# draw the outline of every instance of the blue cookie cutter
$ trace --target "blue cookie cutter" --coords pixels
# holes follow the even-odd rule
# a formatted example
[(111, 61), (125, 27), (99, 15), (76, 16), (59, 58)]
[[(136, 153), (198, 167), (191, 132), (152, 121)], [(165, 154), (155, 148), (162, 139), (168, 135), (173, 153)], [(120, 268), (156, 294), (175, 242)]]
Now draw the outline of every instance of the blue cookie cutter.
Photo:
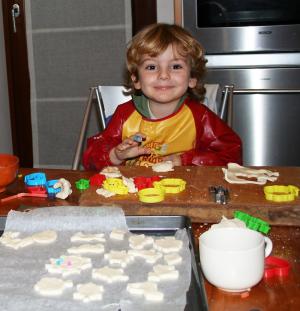
[(46, 187), (47, 180), (46, 179), (46, 174), (41, 172), (37, 172), (39, 173), (33, 173), (29, 174), (24, 177), (24, 181), (27, 187), (39, 186)]

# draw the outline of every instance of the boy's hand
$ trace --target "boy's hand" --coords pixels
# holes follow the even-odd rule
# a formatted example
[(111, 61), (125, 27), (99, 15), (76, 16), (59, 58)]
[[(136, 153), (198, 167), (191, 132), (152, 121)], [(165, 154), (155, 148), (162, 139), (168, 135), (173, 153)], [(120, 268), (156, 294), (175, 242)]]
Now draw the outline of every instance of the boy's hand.
[(163, 160), (166, 161), (172, 161), (174, 166), (181, 166), (182, 164), (181, 158), (180, 155), (176, 154), (173, 154), (163, 157)]
[(145, 140), (145, 135), (138, 133), (126, 139), (121, 143), (110, 151), (110, 158), (111, 162), (115, 165), (119, 165), (120, 164), (125, 160), (130, 158), (134, 158), (138, 156), (146, 154), (150, 154), (152, 152), (147, 148), (145, 148), (140, 145), (140, 142), (136, 141), (136, 136), (141, 137), (142, 140)]

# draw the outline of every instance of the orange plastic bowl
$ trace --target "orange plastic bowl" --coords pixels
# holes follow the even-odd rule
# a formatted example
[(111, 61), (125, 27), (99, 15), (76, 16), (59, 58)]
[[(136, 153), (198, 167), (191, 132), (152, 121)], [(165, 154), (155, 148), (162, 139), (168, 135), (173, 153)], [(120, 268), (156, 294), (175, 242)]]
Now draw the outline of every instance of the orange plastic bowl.
[(19, 165), (19, 158), (13, 155), (7, 154), (0, 154), (0, 193), (4, 191), (6, 186), (13, 182), (16, 177), (18, 171)]

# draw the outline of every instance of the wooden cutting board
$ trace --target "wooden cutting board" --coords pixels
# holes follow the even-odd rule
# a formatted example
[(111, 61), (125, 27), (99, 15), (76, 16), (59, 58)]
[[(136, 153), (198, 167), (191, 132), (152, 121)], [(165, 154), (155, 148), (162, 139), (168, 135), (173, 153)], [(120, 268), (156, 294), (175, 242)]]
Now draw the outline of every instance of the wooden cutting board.
[[(285, 225), (300, 225), (300, 199), (298, 198), (294, 201), (286, 203), (276, 203), (265, 200), (263, 190), (263, 186), (251, 184), (242, 185), (230, 184), (224, 180), (224, 176), (221, 167), (187, 167), (175, 167), (174, 172), (163, 173), (159, 173), (160, 177), (167, 178), (173, 177), (184, 179), (187, 183), (185, 191), (178, 194), (166, 194), (164, 202), (148, 204), (139, 201), (137, 194), (117, 195), (109, 198), (105, 198), (96, 193), (96, 187), (92, 187), (85, 191), (80, 195), (79, 204), (82, 206), (119, 205), (123, 208), (126, 215), (185, 215), (190, 217), (193, 222), (219, 222), (222, 216), (232, 217), (235, 210), (244, 211), (252, 216), (260, 218), (272, 224)], [(287, 185), (291, 184), (300, 187), (300, 167), (270, 167), (266, 169), (279, 172), (279, 179), (274, 183), (268, 182), (267, 185), (279, 184), (283, 185)], [(229, 190), (230, 200), (226, 205), (215, 204), (208, 190), (209, 186), (223, 186)], [(158, 175), (151, 168), (139, 167), (125, 167), (119, 167), (123, 175), (127, 177), (146, 176), (151, 176)]]

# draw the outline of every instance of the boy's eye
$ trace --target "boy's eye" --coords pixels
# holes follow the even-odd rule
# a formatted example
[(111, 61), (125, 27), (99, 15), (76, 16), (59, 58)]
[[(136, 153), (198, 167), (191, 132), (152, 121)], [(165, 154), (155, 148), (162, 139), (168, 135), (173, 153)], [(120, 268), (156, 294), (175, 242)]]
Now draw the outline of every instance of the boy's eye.
[(172, 64), (172, 69), (179, 70), (177, 69), (181, 69), (184, 67), (180, 64), (174, 64), (173, 66)]
[(147, 70), (155, 70), (156, 68), (156, 66), (152, 64), (150, 65), (148, 65), (144, 68)]

